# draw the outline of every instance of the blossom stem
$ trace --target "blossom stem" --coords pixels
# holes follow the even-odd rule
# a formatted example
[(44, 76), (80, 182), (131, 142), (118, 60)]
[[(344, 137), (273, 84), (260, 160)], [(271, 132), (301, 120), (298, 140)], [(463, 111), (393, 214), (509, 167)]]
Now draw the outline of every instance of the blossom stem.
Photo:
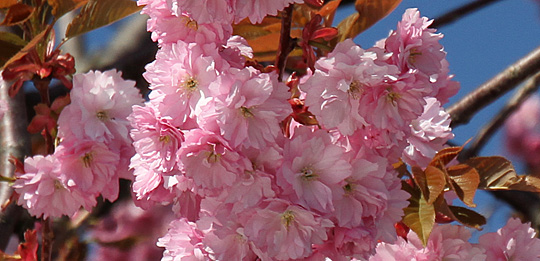
[(506, 105), (489, 124), (488, 124), (476, 135), (476, 139), (472, 143), (470, 148), (463, 153), (464, 158), (468, 158), (477, 155), (478, 153), (486, 143), (492, 136), (502, 125), (510, 115), (519, 108), (519, 107), (528, 97), (539, 89), (540, 85), (540, 72), (538, 72), (529, 79), (526, 83), (510, 100)]
[(480, 86), (461, 100), (455, 103), (448, 108), (447, 111), (451, 116), (452, 120), (451, 127), (453, 128), (468, 123), (473, 116), (479, 111), (506, 93), (514, 88), (520, 83), (540, 70), (540, 47), (537, 48), (513, 64), (497, 75)]
[(44, 261), (50, 261), (52, 256), (52, 243), (54, 238), (54, 234), (50, 224), (51, 222), (49, 218), (42, 220), (42, 241), (41, 260)]
[(282, 21), (281, 26), (279, 47), (277, 51), (277, 55), (275, 65), (278, 71), (278, 80), (282, 81), (283, 74), (285, 69), (286, 61), (287, 57), (294, 47), (292, 40), (290, 36), (292, 22), (293, 4), (286, 7), (282, 13)]

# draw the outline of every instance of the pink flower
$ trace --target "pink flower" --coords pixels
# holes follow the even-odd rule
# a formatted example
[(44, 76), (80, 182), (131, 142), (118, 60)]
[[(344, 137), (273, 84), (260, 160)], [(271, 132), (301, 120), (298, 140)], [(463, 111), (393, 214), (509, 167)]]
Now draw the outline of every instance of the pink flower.
[(486, 249), (487, 260), (540, 260), (540, 239), (537, 238), (535, 229), (531, 228), (529, 223), (522, 224), (520, 220), (516, 218), (511, 218), (504, 227), (495, 232), (482, 235), (479, 239), (479, 245)]
[(152, 40), (156, 41), (161, 45), (175, 43), (180, 40), (187, 42), (194, 42), (198, 39), (205, 39), (204, 42), (212, 42), (223, 43), (229, 38), (232, 33), (232, 28), (231, 24), (218, 23), (200, 24), (186, 14), (175, 14), (171, 8), (167, 5), (167, 0), (139, 0), (137, 5), (145, 5), (141, 13), (151, 16), (147, 22), (147, 27), (148, 31), (152, 32)]
[(185, 176), (192, 179), (198, 191), (202, 195), (216, 195), (220, 193), (222, 189), (228, 188), (237, 182), (239, 177), (250, 164), (249, 160), (233, 150), (223, 138), (213, 133), (198, 129), (194, 129), (186, 133), (185, 147), (178, 152)]
[(229, 65), (220, 56), (215, 43), (206, 43), (202, 42), (186, 43), (182, 41), (162, 46), (156, 55), (156, 60), (146, 66), (146, 71), (143, 75), (146, 80), (150, 83), (150, 99), (159, 101), (157, 107), (162, 117), (171, 117), (173, 125), (185, 129), (196, 127), (195, 121), (197, 117), (195, 111), (200, 109), (200, 106), (206, 103), (207, 98), (215, 95), (214, 92), (220, 92), (220, 75), (222, 71), (228, 69)]
[(425, 17), (420, 17), (420, 12), (414, 8), (410, 8), (405, 11), (401, 22), (398, 22), (397, 30), (391, 33), (385, 42), (385, 46), (388, 51), (393, 53), (394, 64), (398, 65), (404, 72), (410, 69), (417, 69), (429, 76), (440, 72), (442, 68), (441, 61), (445, 59), (446, 55), (439, 41), (443, 36), (435, 33), (436, 29), (428, 28), (434, 20), (429, 20)]
[(352, 40), (345, 40), (337, 45), (333, 51), (325, 58), (319, 59), (315, 65), (316, 69), (315, 73), (300, 88), (307, 93), (305, 100), (305, 105), (308, 106), (310, 111), (317, 116), (317, 119), (324, 127), (329, 129), (337, 127), (342, 134), (346, 135), (350, 135), (357, 129), (368, 124), (365, 120), (366, 115), (360, 114), (360, 99), (368, 89), (374, 88), (387, 82), (396, 79), (395, 74), (398, 72), (396, 66), (391, 66), (377, 62), (377, 54), (372, 52), (367, 52), (354, 43)]
[(277, 175), (277, 180), (278, 184), (283, 190), (285, 195), (290, 196), (294, 202), (299, 204), (307, 208), (319, 211), (323, 213), (328, 213), (334, 210), (332, 199), (335, 192), (341, 190), (345, 179), (351, 175), (351, 166), (344, 158), (344, 149), (333, 144), (328, 134), (323, 130), (312, 132), (306, 128), (297, 130), (293, 139), (285, 143), (283, 155), (284, 159), (282, 166)]
[(210, 233), (206, 235), (203, 241), (213, 252), (212, 256), (213, 260), (256, 260), (257, 257), (251, 249), (251, 243), (244, 234), (242, 227), (227, 227), (219, 231), (219, 235), (214, 233)]
[(402, 73), (410, 73), (415, 75), (415, 85), (425, 86), (426, 90), (430, 96), (436, 97), (443, 104), (447, 102), (449, 97), (455, 95), (459, 89), (459, 83), (450, 80), (453, 77), (448, 75), (448, 63), (446, 59), (446, 53), (439, 41), (443, 37), (442, 34), (436, 34), (436, 29), (429, 28), (433, 20), (429, 20), (425, 17), (420, 17), (420, 12), (416, 9), (412, 8), (405, 11), (401, 22), (398, 22), (397, 30), (390, 33), (387, 39), (379, 41), (375, 46), (385, 49), (388, 53), (392, 53), (392, 58), (387, 62), (398, 66)]
[(205, 247), (202, 242), (205, 234), (203, 231), (199, 230), (195, 224), (184, 219), (173, 220), (169, 225), (169, 228), (167, 234), (158, 240), (157, 245), (165, 248), (162, 260), (165, 261), (174, 261), (187, 260), (191, 261), (198, 260), (202, 261), (209, 259), (208, 253), (205, 249)]
[(13, 187), (19, 195), (18, 204), (27, 209), (30, 214), (38, 218), (42, 217), (45, 219), (49, 217), (60, 217), (64, 215), (72, 216), (82, 207), (89, 211), (96, 203), (96, 198), (92, 195), (88, 195), (79, 190), (75, 187), (69, 185), (68, 178), (60, 172), (60, 165), (53, 155), (45, 156), (37, 155), (30, 158), (26, 158), (24, 164), (25, 174), (17, 173), (18, 175)]
[(142, 99), (137, 88), (134, 87), (135, 82), (122, 79), (120, 73), (114, 70), (103, 72), (91, 71), (85, 74), (78, 74), (73, 77), (73, 88), (71, 92), (71, 104), (65, 107), (59, 117), (58, 123), (59, 127), (59, 136), (65, 139), (77, 138), (78, 139), (88, 139), (106, 143), (110, 143), (114, 140), (125, 143), (130, 143), (128, 131), (129, 123), (126, 118), (131, 112), (131, 107), (135, 104), (140, 104)]
[(188, 15), (199, 24), (209, 24), (213, 23), (228, 24), (232, 24), (233, 18), (233, 8), (231, 0), (166, 0), (175, 15), (187, 14)]
[(209, 117), (215, 117), (222, 134), (225, 139), (227, 139), (234, 148), (245, 148), (252, 147), (257, 149), (261, 149), (275, 142), (277, 136), (282, 134), (279, 124), (290, 112), (290, 106), (287, 100), (290, 95), (287, 91), (288, 88), (283, 84), (278, 83), (276, 74), (270, 74), (264, 73), (256, 74), (254, 70), (247, 68), (242, 70), (236, 71), (231, 75), (235, 79), (227, 96), (223, 95), (216, 100), (214, 111)]
[(150, 167), (148, 162), (142, 160), (139, 154), (137, 154), (131, 159), (131, 163), (130, 167), (134, 169), (134, 175), (135, 179), (132, 186), (132, 189), (136, 196), (136, 200), (148, 200), (158, 202), (171, 202), (174, 195), (166, 185), (163, 173)]
[(145, 107), (137, 106), (133, 106), (133, 112), (128, 118), (133, 128), (131, 131), (131, 136), (134, 141), (133, 145), (140, 156), (142, 160), (146, 161), (150, 168), (157, 171), (169, 172), (177, 167), (177, 152), (180, 148), (184, 138), (183, 132), (171, 124), (172, 119), (169, 117), (161, 117), (151, 103), (147, 103)]
[(444, 148), (446, 142), (454, 137), (452, 130), (449, 126), (450, 124), (450, 115), (444, 111), (439, 102), (434, 98), (426, 98), (427, 103), (424, 107), (424, 113), (417, 119), (412, 121), (411, 125), (412, 135), (408, 137), (409, 146), (405, 150), (402, 157), (405, 162), (410, 165), (417, 165), (425, 168), (438, 151)]
[(280, 11), (291, 4), (298, 3), (303, 3), (303, 0), (236, 0), (235, 7), (235, 23), (238, 23), (248, 16), (251, 23), (261, 23), (264, 17), (268, 15), (272, 15), (274, 16), (278, 14), (278, 11)]
[[(115, 205), (110, 214), (100, 219), (99, 223), (91, 229), (90, 234), (93, 241), (97, 241), (98, 244), (90, 256), (90, 260), (98, 261), (103, 260), (114, 261), (131, 260), (135, 261), (156, 260), (161, 259), (164, 250), (156, 246), (156, 241), (167, 232), (168, 223), (174, 218), (169, 207), (157, 206), (145, 211), (135, 206), (132, 201), (125, 201)], [(124, 243), (131, 243), (131, 245), (123, 244)]]
[(92, 195), (98, 195), (109, 186), (113, 179), (118, 179), (116, 172), (116, 168), (119, 162), (119, 157), (117, 153), (112, 151), (104, 144), (89, 140), (82, 140), (75, 142), (67, 141), (60, 144), (56, 149), (54, 155), (60, 165), (61, 171), (65, 176), (69, 185), (77, 187), (82, 192)]
[(540, 146), (540, 96), (536, 95), (533, 95), (526, 100), (514, 114), (509, 117), (505, 124), (506, 140), (506, 146), (510, 152), (524, 159), (526, 163), (535, 168), (540, 167)]
[(468, 242), (471, 234), (465, 227), (454, 225), (436, 225), (433, 229), (428, 240), (426, 247), (424, 247), (421, 241), (415, 233), (411, 230), (408, 234), (406, 240), (399, 236), (394, 244), (383, 243), (378, 243), (375, 254), (368, 260), (372, 261), (395, 260), (494, 260), (492, 259), (487, 259), (483, 249), (476, 246)]
[(328, 220), (320, 217), (314, 213), (296, 205), (291, 205), (285, 201), (279, 200), (270, 200), (264, 208), (255, 212), (245, 225), (244, 232), (248, 239), (253, 241), (254, 245), (263, 253), (273, 260), (283, 260), (304, 258), (309, 256), (313, 251), (312, 244), (322, 244), (327, 238), (326, 230), (334, 225)]

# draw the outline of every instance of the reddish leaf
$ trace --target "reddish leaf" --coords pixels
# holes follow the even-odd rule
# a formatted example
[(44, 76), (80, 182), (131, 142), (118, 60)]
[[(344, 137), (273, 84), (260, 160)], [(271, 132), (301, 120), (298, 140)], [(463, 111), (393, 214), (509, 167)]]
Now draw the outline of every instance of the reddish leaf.
[(396, 8), (401, 1), (402, 0), (379, 0), (375, 1), (371, 0), (356, 0), (355, 6), (357, 13), (349, 16), (338, 24), (339, 33), (339, 41), (342, 41), (348, 38), (353, 38), (383, 18)]
[(4, 63), (0, 69), (1, 70), (2, 70), (11, 63), (18, 60), (28, 53), (50, 33), (51, 26), (48, 26), (46, 29), (37, 35), (29, 42), (18, 52), (10, 58)]
[(448, 176), (452, 183), (454, 189), (459, 198), (467, 205), (471, 207), (476, 207), (476, 204), (473, 203), (474, 196), (480, 182), (480, 178), (478, 173), (475, 168), (472, 167), (465, 164), (459, 164), (459, 165), (448, 167), (447, 172)]
[(335, 1), (330, 1), (325, 4), (317, 13), (318, 14), (322, 17), (324, 18), (324, 27), (328, 27), (332, 26), (333, 20), (338, 7), (341, 2), (341, 0), (333, 0)]
[(322, 7), (324, 3), (324, 0), (305, 0), (304, 2), (307, 4), (312, 6), (316, 8)]
[(480, 230), (482, 226), (486, 224), (486, 220), (485, 217), (474, 211), (463, 207), (455, 206), (451, 206), (450, 204), (449, 208), (456, 218), (457, 221), (466, 226), (474, 228)]
[(428, 204), (432, 204), (439, 196), (443, 191), (447, 183), (446, 178), (444, 172), (437, 168), (432, 166), (428, 166), (424, 171), (426, 179), (427, 186), (428, 192), (428, 197), (426, 197)]
[(497, 156), (490, 157), (478, 157), (470, 159), (464, 163), (476, 169), (480, 176), (479, 189), (492, 190), (517, 190), (535, 192), (540, 192), (540, 179), (533, 176), (519, 176), (516, 172), (511, 162), (503, 157)]
[(22, 39), (18, 36), (12, 33), (6, 32), (0, 32), (0, 64), (4, 64), (5, 63), (12, 57), (20, 51), (27, 43), (27, 42)]
[(67, 27), (66, 32), (66, 38), (70, 38), (87, 32), (112, 23), (125, 17), (141, 10), (143, 6), (137, 6), (136, 1), (126, 0), (117, 0), (113, 1), (107, 0), (93, 0), (84, 5), (80, 12)]
[(482, 225), (486, 224), (486, 218), (474, 211), (466, 208), (454, 206), (449, 206), (443, 196), (440, 196), (434, 204), (437, 212), (445, 216), (450, 219), (458, 222), (468, 227), (474, 228), (480, 230)]
[(17, 24), (22, 23), (28, 19), (32, 14), (34, 10), (35, 9), (31, 6), (24, 4), (21, 3), (17, 3), (17, 4), (10, 6), (7, 12), (3, 21), (0, 25), (8, 26), (12, 26)]
[(462, 151), (463, 147), (448, 147), (439, 151), (435, 156), (429, 165), (436, 167), (443, 168), (454, 159), (456, 158), (458, 154)]
[(338, 32), (336, 28), (328, 27), (324, 27), (326, 28), (322, 28), (318, 29), (314, 32), (313, 33), (310, 40), (312, 40), (320, 38), (324, 39), (325, 41), (329, 41), (335, 37), (337, 37), (336, 36)]
[(35, 230), (28, 230), (24, 233), (25, 243), (23, 243), (19, 244), (17, 252), (19, 253), (22, 259), (20, 260), (25, 261), (33, 261), (38, 260), (37, 257), (38, 244), (37, 235), (37, 231)]
[(51, 112), (49, 108), (46, 104), (41, 103), (33, 107), (36, 112), (36, 114), (30, 123), (27, 128), (28, 133), (38, 133), (42, 131), (42, 130), (46, 128), (50, 131), (55, 128), (56, 124), (56, 119), (51, 116)]
[(425, 172), (418, 166), (412, 166), (411, 169), (413, 177), (413, 179), (415, 183), (422, 193), (425, 199), (429, 197), (429, 192), (427, 184), (427, 180)]
[(0, 8), (8, 8), (18, 3), (18, 1), (16, 0), (3, 0), (1, 1), (0, 2)]
[(63, 108), (71, 103), (69, 92), (67, 95), (56, 98), (53, 102), (51, 106), (51, 110), (58, 115), (59, 115)]
[(64, 15), (65, 14), (71, 11), (79, 8), (88, 2), (88, 0), (47, 0), (48, 4), (53, 8), (52, 13), (55, 17), (57, 19)]

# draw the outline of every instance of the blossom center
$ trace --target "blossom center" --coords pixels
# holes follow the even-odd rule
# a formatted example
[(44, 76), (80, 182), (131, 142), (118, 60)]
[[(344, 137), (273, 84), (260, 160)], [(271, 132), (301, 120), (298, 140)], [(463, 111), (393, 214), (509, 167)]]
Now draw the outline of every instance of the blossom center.
[(169, 143), (171, 139), (169, 135), (163, 135), (165, 136), (160, 136), (159, 139), (159, 141), (165, 143), (165, 144)]
[(57, 190), (64, 189), (64, 187), (60, 180), (56, 180), (55, 178), (54, 182), (54, 186), (55, 190)]
[(355, 80), (350, 83), (349, 88), (347, 91), (348, 94), (354, 99), (359, 99), (363, 92), (361, 88), (362, 86), (360, 82), (356, 80)]
[(401, 98), (401, 95), (399, 93), (395, 92), (390, 88), (387, 88), (388, 94), (387, 92), (386, 98), (387, 102), (391, 103), (394, 106), (398, 105), (397, 104), (397, 100)]
[(250, 118), (254, 117), (254, 115), (249, 108), (242, 106), (240, 107), (240, 111), (244, 118)]
[(84, 156), (81, 157), (81, 158), (85, 167), (88, 168), (89, 168), (92, 162), (93, 158), (93, 156), (91, 152), (86, 153)]
[(96, 116), (99, 120), (104, 121), (109, 119), (109, 118), (106, 112), (104, 111), (100, 111), (96, 113)]
[(188, 17), (182, 16), (183, 19), (186, 27), (195, 31), (199, 30), (198, 29), (198, 25), (196, 21)]
[(313, 170), (311, 167), (305, 167), (301, 169), (300, 172), (302, 174), (301, 178), (307, 181), (317, 180), (318, 176)]
[(409, 53), (409, 55), (408, 59), (410, 64), (414, 64), (416, 61), (416, 57), (423, 54), (421, 53), (423, 52), (418, 51), (418, 49), (416, 48), (412, 48)]
[(198, 81), (194, 78), (190, 76), (188, 79), (183, 82), (183, 86), (188, 92), (192, 92), (196, 90), (198, 87)]
[(352, 193), (355, 189), (355, 184), (351, 183), (347, 183), (347, 184), (343, 186), (343, 190), (344, 190), (346, 195), (352, 194)]
[(281, 218), (282, 224), (288, 229), (294, 220), (294, 214), (292, 210), (287, 210), (282, 214)]

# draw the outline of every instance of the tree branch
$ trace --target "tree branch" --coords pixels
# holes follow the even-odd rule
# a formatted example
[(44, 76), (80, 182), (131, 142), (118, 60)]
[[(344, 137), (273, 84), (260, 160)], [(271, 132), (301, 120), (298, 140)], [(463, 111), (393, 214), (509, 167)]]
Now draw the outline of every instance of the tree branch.
[(476, 0), (476, 1), (469, 3), (457, 8), (450, 11), (434, 19), (434, 21), (430, 27), (435, 28), (439, 28), (443, 26), (447, 25), (463, 17), (484, 7), (494, 3), (501, 0)]
[[(14, 177), (15, 166), (9, 160), (10, 156), (13, 156), (20, 160), (24, 160), (24, 156), (30, 154), (30, 148), (29, 135), (26, 130), (27, 124), (26, 111), (24, 98), (24, 94), (21, 90), (15, 97), (11, 98), (8, 93), (10, 83), (0, 79), (0, 100), (6, 101), (8, 109), (0, 121), (0, 175), (7, 177)], [(4, 250), (14, 229), (14, 226), (22, 212), (22, 208), (15, 206), (9, 206), (3, 212), (0, 208), (0, 249)], [(2, 205), (11, 197), (12, 190), (7, 182), (0, 182), (0, 205)]]
[(476, 138), (471, 144), (470, 148), (463, 153), (464, 158), (468, 158), (472, 156), (477, 155), (478, 153), (492, 136), (502, 125), (511, 114), (519, 108), (522, 103), (532, 94), (537, 91), (540, 86), (540, 72), (538, 72), (528, 80), (524, 86), (513, 96), (503, 109), (502, 108), (495, 118), (480, 131)]
[(461, 100), (450, 106), (447, 111), (451, 116), (452, 120), (451, 127), (455, 128), (460, 125), (468, 123), (473, 116), (480, 110), (512, 89), (524, 80), (540, 70), (540, 47), (538, 47), (530, 53), (513, 64), (497, 75), (480, 86)]

